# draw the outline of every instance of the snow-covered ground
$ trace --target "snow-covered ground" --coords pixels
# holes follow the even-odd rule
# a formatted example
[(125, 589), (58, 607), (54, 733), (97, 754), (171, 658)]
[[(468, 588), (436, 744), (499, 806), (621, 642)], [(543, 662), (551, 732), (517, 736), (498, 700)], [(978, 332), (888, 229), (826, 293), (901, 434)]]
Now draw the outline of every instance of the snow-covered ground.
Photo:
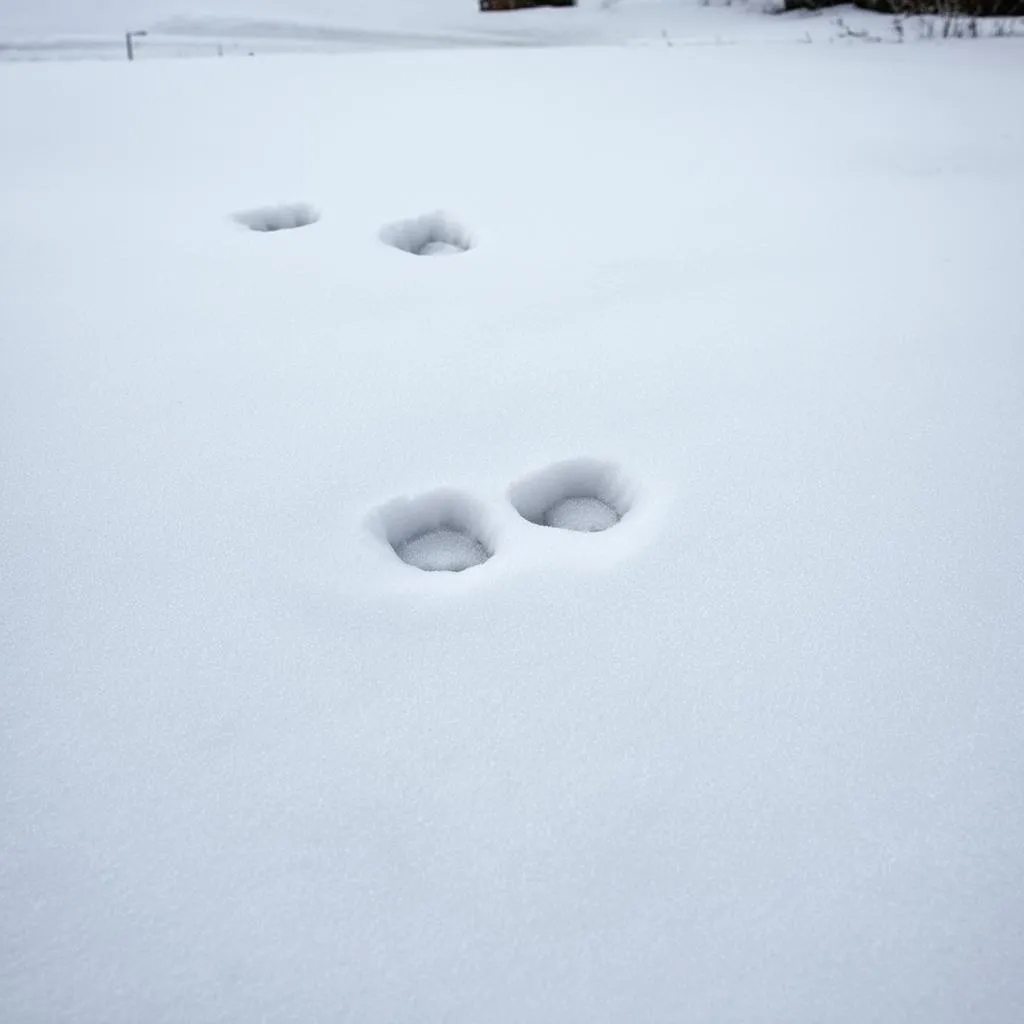
[[(1024, 1018), (1024, 756), (1021, 685), (1024, 678), (1024, 200), (1024, 47), (1010, 39), (942, 45), (506, 48), (223, 61), (11, 64), (0, 67), (0, 663), (1, 667), (0, 1020), (7, 1024), (196, 1024), (269, 1022), (407, 1024), (1014, 1024)], [(415, 564), (463, 563), (465, 572), (423, 572)]]

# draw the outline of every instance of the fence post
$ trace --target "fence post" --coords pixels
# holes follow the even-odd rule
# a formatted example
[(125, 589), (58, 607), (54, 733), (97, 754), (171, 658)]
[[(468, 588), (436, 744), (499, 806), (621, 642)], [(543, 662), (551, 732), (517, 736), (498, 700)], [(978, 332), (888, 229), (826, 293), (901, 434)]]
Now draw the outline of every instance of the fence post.
[(126, 52), (128, 61), (133, 61), (135, 57), (134, 48), (134, 39), (138, 37), (143, 37), (147, 35), (147, 31), (142, 30), (138, 31), (132, 31), (126, 32), (125, 37)]

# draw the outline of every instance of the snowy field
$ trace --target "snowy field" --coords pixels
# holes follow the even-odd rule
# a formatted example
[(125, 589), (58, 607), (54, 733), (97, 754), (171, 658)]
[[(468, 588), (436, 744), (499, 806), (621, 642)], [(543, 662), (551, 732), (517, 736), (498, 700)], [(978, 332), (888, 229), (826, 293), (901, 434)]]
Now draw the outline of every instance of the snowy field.
[[(515, 12), (479, 12), (477, 0), (205, 0), (201, 13), (181, 14), (180, 0), (0, 0), (0, 62), (83, 59), (125, 60), (125, 32), (145, 32), (134, 43), (135, 58), (262, 56), (283, 53), (344, 53), (374, 51), (610, 45), (684, 47), (747, 44), (855, 44), (920, 40), (942, 34), (941, 18), (902, 19), (898, 30), (892, 19), (847, 6), (770, 17), (764, 12), (783, 0), (589, 0), (579, 0), (577, 8), (524, 10)], [(1024, 18), (982, 21), (980, 34), (1024, 37)]]
[(611, 46), (470, 49), (213, 61), (13, 63), (0, 67), (0, 725), (0, 1022), (12, 1024), (1017, 1024), (1024, 1019), (1024, 355), (1023, 44), (1003, 39), (941, 45)]

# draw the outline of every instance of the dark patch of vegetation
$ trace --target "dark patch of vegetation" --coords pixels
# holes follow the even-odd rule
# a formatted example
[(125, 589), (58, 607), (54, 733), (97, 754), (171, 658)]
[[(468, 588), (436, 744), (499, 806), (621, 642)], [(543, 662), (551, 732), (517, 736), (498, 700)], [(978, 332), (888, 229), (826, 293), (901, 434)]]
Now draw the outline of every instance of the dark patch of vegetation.
[(898, 16), (932, 16), (940, 18), (1007, 18), (1024, 17), (1024, 0), (784, 0), (784, 11), (801, 9), (814, 10), (826, 8), (849, 2), (860, 8), (876, 12)]

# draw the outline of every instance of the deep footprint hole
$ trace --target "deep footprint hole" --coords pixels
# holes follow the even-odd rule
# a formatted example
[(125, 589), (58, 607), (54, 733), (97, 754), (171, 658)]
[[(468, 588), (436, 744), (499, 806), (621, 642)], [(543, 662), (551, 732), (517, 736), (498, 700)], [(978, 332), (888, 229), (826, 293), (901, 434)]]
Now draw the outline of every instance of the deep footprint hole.
[(296, 203), (262, 207), (236, 213), (233, 218), (238, 223), (256, 232), (268, 233), (304, 227), (317, 222), (320, 218), (319, 212), (309, 204)]
[(555, 464), (521, 480), (510, 488), (509, 498), (517, 512), (526, 520), (537, 525), (570, 531), (591, 533), (602, 532), (618, 524), (633, 506), (632, 490), (618, 468), (612, 464), (592, 459), (576, 459)]
[(475, 240), (469, 230), (455, 219), (440, 210), (420, 217), (396, 222), (385, 226), (380, 233), (380, 240), (391, 247), (418, 256), (457, 255), (467, 252), (475, 246)]
[(371, 528), (387, 543), (398, 558), (409, 566), (428, 572), (460, 572), (483, 564), (491, 558), (494, 552), (493, 536), (481, 506), (467, 496), (455, 491), (441, 490), (412, 499), (397, 499), (380, 508), (371, 519)]

